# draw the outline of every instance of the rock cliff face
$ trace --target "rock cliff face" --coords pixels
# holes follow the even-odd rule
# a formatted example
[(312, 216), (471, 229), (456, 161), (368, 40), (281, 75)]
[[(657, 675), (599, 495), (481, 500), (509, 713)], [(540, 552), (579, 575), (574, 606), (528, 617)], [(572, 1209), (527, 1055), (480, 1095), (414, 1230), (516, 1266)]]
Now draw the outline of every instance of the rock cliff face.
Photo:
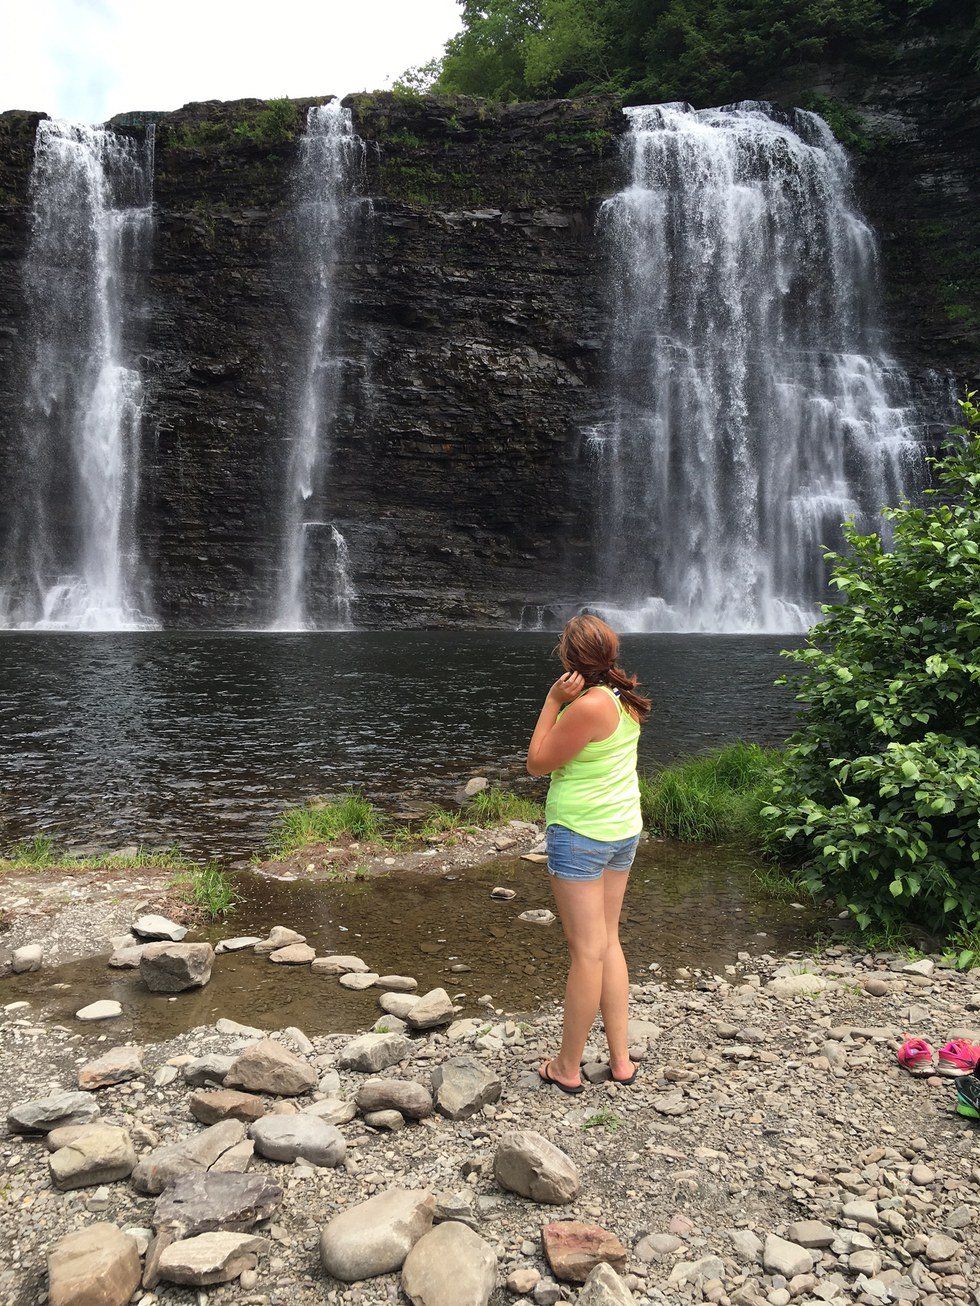
[[(515, 624), (524, 608), (575, 592), (585, 572), (592, 534), (585, 430), (598, 408), (605, 312), (598, 206), (617, 186), (623, 116), (611, 98), (492, 107), (472, 100), (416, 100), (381, 94), (350, 97), (355, 127), (367, 145), (363, 191), (374, 203), (339, 271), (341, 386), (323, 519), (336, 521), (349, 543), (359, 625)], [(263, 625), (270, 617), (279, 538), (286, 422), (302, 331), (291, 305), (290, 174), (308, 102), (296, 101), (294, 111), (245, 101), (194, 105), (156, 117), (156, 231), (140, 353), (147, 394), (139, 521), (158, 615), (167, 625)], [(868, 89), (862, 121), (875, 130), (874, 147), (857, 155), (863, 202), (883, 237), (897, 352), (917, 377), (938, 366), (969, 374), (977, 319), (955, 312), (974, 215), (967, 192), (972, 157), (962, 86), (934, 92), (910, 75), (901, 99)], [(26, 343), (21, 271), (27, 233), (27, 191), (37, 113), (0, 114), (0, 462), (8, 485), (18, 462)], [(143, 132), (140, 114), (115, 120), (119, 130)], [(315, 573), (319, 541), (309, 551)]]

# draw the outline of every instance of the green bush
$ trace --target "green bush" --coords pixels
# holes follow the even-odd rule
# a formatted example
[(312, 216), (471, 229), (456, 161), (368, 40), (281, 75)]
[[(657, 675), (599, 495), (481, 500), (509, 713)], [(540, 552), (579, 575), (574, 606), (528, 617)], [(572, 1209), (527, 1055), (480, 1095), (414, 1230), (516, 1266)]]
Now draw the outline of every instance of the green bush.
[(760, 832), (758, 813), (769, 794), (768, 782), (774, 762), (774, 754), (756, 745), (740, 742), (711, 753), (668, 766), (657, 772), (640, 777), (641, 805), (646, 827), (654, 833), (688, 842), (751, 838)]
[(831, 554), (833, 584), (847, 601), (825, 608), (825, 619), (811, 633), (806, 647), (787, 654), (805, 668), (796, 685), (803, 718), (773, 779), (773, 799), (762, 811), (773, 852), (802, 861), (802, 878), (812, 893), (829, 891), (865, 931), (893, 931), (907, 924), (966, 940), (980, 923), (980, 412), (971, 393), (961, 405), (965, 422), (952, 433), (962, 440), (934, 463), (936, 484), (921, 507), (902, 506), (888, 511), (894, 539), (888, 552), (877, 535), (844, 528), (851, 549), (846, 556)]

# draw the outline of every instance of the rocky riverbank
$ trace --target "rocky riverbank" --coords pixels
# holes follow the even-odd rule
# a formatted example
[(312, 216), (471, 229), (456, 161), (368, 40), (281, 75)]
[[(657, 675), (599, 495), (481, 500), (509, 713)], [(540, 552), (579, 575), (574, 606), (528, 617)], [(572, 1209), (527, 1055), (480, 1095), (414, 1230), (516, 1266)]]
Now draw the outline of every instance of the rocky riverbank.
[[(362, 939), (359, 956), (317, 957), (296, 933), (282, 927), (265, 939), (234, 942), (260, 968), (302, 969), (310, 985), (343, 985), (378, 994), (375, 1030), (310, 1038), (296, 1028), (271, 1032), (223, 1020), (141, 1048), (116, 1046), (112, 1020), (50, 1024), (23, 1003), (4, 1008), (0, 1063), (8, 1134), (0, 1141), (4, 1242), (0, 1252), (0, 1299), (7, 1303), (299, 1303), (529, 1303), (720, 1302), (746, 1306), (848, 1301), (941, 1303), (976, 1300), (980, 1134), (952, 1110), (952, 1080), (913, 1077), (897, 1068), (894, 1047), (907, 1030), (939, 1044), (958, 1033), (980, 1040), (980, 994), (976, 978), (904, 956), (868, 956), (837, 945), (815, 957), (742, 954), (720, 973), (661, 973), (656, 956), (634, 956), (633, 1036), (642, 1076), (630, 1090), (607, 1082), (598, 1029), (582, 1097), (566, 1097), (539, 1083), (534, 1068), (558, 1037), (559, 1012), (552, 1006), (523, 1021), (483, 997), (485, 1017), (461, 1019), (445, 989), (418, 996), (414, 976), (394, 975)], [(147, 933), (181, 934), (145, 920), (133, 941), (144, 982), (181, 1002), (223, 962), (207, 944), (147, 940)]]

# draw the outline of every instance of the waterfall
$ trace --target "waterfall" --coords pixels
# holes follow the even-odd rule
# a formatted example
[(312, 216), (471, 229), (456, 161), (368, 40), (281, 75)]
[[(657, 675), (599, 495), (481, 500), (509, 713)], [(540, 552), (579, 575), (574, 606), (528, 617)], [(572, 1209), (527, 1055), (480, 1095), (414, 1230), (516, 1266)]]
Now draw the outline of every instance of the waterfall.
[(326, 522), (312, 520), (311, 515), (323, 511), (330, 460), (330, 437), (340, 395), (343, 361), (337, 352), (337, 315), (336, 270), (362, 201), (353, 194), (365, 147), (353, 131), (351, 113), (336, 100), (310, 108), (293, 179), (293, 229), (301, 283), (298, 293), (304, 336), (296, 398), (292, 409), (282, 511), (282, 546), (272, 630), (297, 630), (351, 627), (351, 605), (355, 598), (346, 539), (332, 524), (327, 561), (333, 569), (324, 593), (314, 582), (316, 569), (311, 566), (311, 539), (318, 539)]
[(878, 300), (876, 237), (854, 205), (845, 153), (818, 115), (748, 102), (729, 107), (696, 111), (683, 103), (628, 109), (628, 183), (602, 209), (612, 253), (616, 294), (611, 371), (611, 413), (588, 434), (601, 485), (595, 604), (628, 630), (736, 632), (805, 630), (827, 590), (821, 547), (840, 544), (840, 522), (850, 516), (865, 528), (877, 523), (882, 506), (899, 501), (917, 482), (917, 432), (907, 378), (884, 351)]
[(139, 294), (152, 234), (152, 126), (143, 143), (108, 130), (44, 119), (38, 124), (31, 182), (30, 236), (25, 271), (29, 356), (23, 422), (22, 484), (17, 495), (0, 592), (0, 625), (7, 628), (109, 630), (133, 629), (152, 625), (141, 584), (135, 520), (143, 391), (140, 372), (129, 357), (130, 338), (139, 310)]

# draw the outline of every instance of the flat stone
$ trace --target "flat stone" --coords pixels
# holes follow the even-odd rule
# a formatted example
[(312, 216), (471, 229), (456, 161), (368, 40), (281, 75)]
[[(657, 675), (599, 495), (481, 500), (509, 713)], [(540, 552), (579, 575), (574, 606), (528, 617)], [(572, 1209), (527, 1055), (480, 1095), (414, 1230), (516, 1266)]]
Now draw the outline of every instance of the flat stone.
[(421, 999), (417, 995), (392, 991), (382, 993), (378, 1000), (379, 1005), (383, 1011), (406, 1022), (408, 1015)]
[(635, 1306), (635, 1298), (620, 1275), (608, 1263), (604, 1262), (596, 1266), (590, 1273), (582, 1290), (576, 1300), (576, 1306)]
[(100, 1000), (87, 1005), (76, 1011), (76, 1018), (84, 1022), (93, 1022), (118, 1018), (122, 1013), (122, 1008), (120, 1002), (113, 1000)]
[(177, 993), (206, 985), (210, 981), (214, 952), (209, 943), (155, 943), (145, 947), (140, 958), (140, 975), (145, 985), (153, 992)]
[(48, 1306), (126, 1306), (139, 1286), (141, 1271), (139, 1252), (135, 1240), (113, 1224), (98, 1223), (63, 1236), (51, 1247), (48, 1256)]
[(209, 1054), (195, 1058), (183, 1067), (183, 1078), (190, 1087), (202, 1087), (208, 1085), (222, 1086), (225, 1078), (235, 1061), (235, 1056), (227, 1054)]
[(422, 1084), (412, 1081), (395, 1079), (369, 1078), (357, 1090), (356, 1101), (358, 1109), (365, 1113), (389, 1110), (397, 1110), (403, 1117), (419, 1120), (433, 1114), (433, 1101), (430, 1092)]
[(114, 950), (109, 959), (108, 964), (111, 968), (122, 969), (138, 969), (141, 956), (146, 944), (128, 946)]
[(725, 1269), (724, 1262), (717, 1256), (709, 1255), (694, 1261), (679, 1261), (674, 1264), (667, 1281), (668, 1288), (699, 1284), (703, 1287), (707, 1282), (724, 1277)]
[(98, 1104), (87, 1092), (74, 1091), (54, 1093), (48, 1096), (16, 1103), (9, 1108), (7, 1116), (8, 1126), (13, 1133), (45, 1133), (64, 1126), (87, 1124), (98, 1118), (102, 1113)]
[(435, 1226), (415, 1243), (404, 1262), (401, 1281), (403, 1291), (413, 1306), (487, 1306), (496, 1282), (497, 1258), (489, 1244), (464, 1223), (451, 1221)]
[(398, 1111), (393, 1109), (385, 1109), (366, 1113), (363, 1118), (365, 1125), (376, 1130), (394, 1132), (404, 1129), (406, 1125), (405, 1117)]
[[(642, 1261), (646, 1263), (654, 1263), (662, 1260), (683, 1248), (685, 1244), (682, 1239), (673, 1234), (667, 1233), (651, 1233), (642, 1238), (635, 1247), (635, 1254)], [(761, 1251), (761, 1240), (758, 1247)]]
[(272, 963), (286, 965), (307, 965), (312, 962), (315, 957), (315, 949), (305, 943), (296, 943), (277, 950), (268, 955), (268, 960)]
[(180, 942), (184, 939), (188, 932), (187, 928), (160, 914), (148, 914), (139, 917), (131, 926), (132, 933), (141, 938), (153, 941), (160, 941)]
[(927, 977), (932, 977), (935, 970), (935, 964), (933, 960), (929, 958), (922, 958), (918, 960), (910, 962), (902, 966), (902, 973)]
[(411, 993), (418, 989), (418, 981), (414, 977), (398, 975), (382, 975), (375, 983), (376, 987), (395, 993)]
[(220, 1017), (214, 1026), (219, 1034), (236, 1036), (254, 1040), (260, 1040), (266, 1037), (266, 1031), (259, 1028), (241, 1023), (225, 1017)]
[(238, 1278), (244, 1271), (254, 1269), (259, 1259), (268, 1249), (268, 1240), (251, 1234), (230, 1232), (210, 1232), (172, 1243), (161, 1252), (157, 1267), (160, 1280), (191, 1286), (204, 1286), (230, 1282)]
[(842, 1213), (843, 1218), (876, 1226), (880, 1225), (881, 1219), (880, 1214), (874, 1202), (864, 1199), (855, 1199), (843, 1204)]
[(944, 1234), (933, 1234), (928, 1240), (925, 1250), (926, 1258), (931, 1262), (940, 1262), (951, 1261), (960, 1255), (962, 1251), (961, 1244), (954, 1239)]
[(790, 1225), (786, 1231), (786, 1238), (791, 1242), (808, 1249), (822, 1249), (830, 1247), (836, 1236), (835, 1230), (831, 1226), (816, 1220), (801, 1220)]
[(20, 946), (12, 952), (10, 963), (12, 972), (16, 974), (32, 973), (38, 971), (43, 963), (43, 949), (39, 944)]
[(140, 1159), (132, 1175), (133, 1186), (138, 1193), (156, 1195), (185, 1175), (208, 1170), (218, 1162), (222, 1156), (245, 1139), (245, 1126), (241, 1121), (225, 1120), (179, 1142), (159, 1147)]
[(224, 1079), (224, 1086), (280, 1096), (295, 1096), (311, 1090), (317, 1082), (317, 1074), (309, 1063), (273, 1040), (265, 1039), (246, 1048), (235, 1060)]
[(435, 1204), (434, 1196), (426, 1190), (392, 1188), (335, 1216), (323, 1230), (320, 1237), (320, 1254), (323, 1267), (330, 1276), (344, 1282), (355, 1282), (400, 1269), (412, 1247), (432, 1227)]
[(98, 1058), (83, 1065), (78, 1071), (78, 1085), (81, 1090), (91, 1091), (120, 1084), (139, 1077), (143, 1071), (141, 1049), (133, 1046), (121, 1046), (108, 1051)]
[(555, 914), (546, 908), (541, 908), (537, 909), (529, 909), (519, 914), (518, 919), (523, 922), (541, 925), (551, 925), (556, 919)]
[(268, 955), (282, 948), (296, 944), (302, 944), (306, 942), (306, 936), (286, 927), (280, 926), (274, 926), (267, 938), (256, 943), (253, 950), (257, 955)]
[(245, 1139), (222, 1152), (207, 1170), (208, 1174), (219, 1173), (244, 1173), (249, 1170), (254, 1153), (254, 1143), (249, 1139)]
[(375, 985), (379, 978), (378, 974), (370, 972), (352, 972), (341, 974), (338, 981), (341, 986), (354, 991), (362, 991)]
[(368, 1073), (374, 1073), (386, 1069), (411, 1056), (413, 1048), (411, 1040), (400, 1034), (371, 1034), (362, 1035), (350, 1041), (342, 1051), (339, 1061), (340, 1067)]
[(433, 1028), (450, 1023), (455, 1013), (452, 1001), (444, 989), (436, 988), (423, 995), (412, 1007), (405, 1018), (412, 1029), (421, 1030)]
[(787, 1280), (799, 1274), (809, 1273), (813, 1267), (813, 1256), (808, 1249), (770, 1233), (765, 1239), (763, 1250), (763, 1267), (768, 1273), (783, 1275)]
[(221, 940), (215, 944), (215, 954), (219, 955), (254, 948), (256, 944), (263, 941), (256, 936), (237, 936), (232, 938)]
[(128, 1178), (135, 1167), (137, 1159), (128, 1129), (100, 1124), (86, 1129), (83, 1134), (51, 1154), (49, 1158), (49, 1168), (54, 1186), (62, 1191), (98, 1185)]
[(376, 1021), (372, 1027), (372, 1032), (383, 1033), (405, 1033), (408, 1028), (407, 1023), (398, 1017), (393, 1015), (383, 1014)]
[(557, 1279), (567, 1282), (585, 1283), (594, 1268), (604, 1261), (620, 1271), (626, 1266), (627, 1250), (616, 1236), (597, 1225), (571, 1220), (553, 1222), (542, 1226), (542, 1237), (546, 1258)]
[(305, 1160), (316, 1166), (331, 1167), (341, 1164), (346, 1154), (346, 1143), (338, 1128), (306, 1112), (288, 1116), (269, 1115), (251, 1125), (249, 1134), (259, 1154), (273, 1160), (284, 1161)]
[(191, 1115), (203, 1125), (212, 1125), (224, 1119), (234, 1119), (250, 1123), (264, 1116), (269, 1106), (263, 1098), (253, 1094), (223, 1088), (214, 1090), (199, 1089), (189, 1096), (188, 1105)]
[(356, 1106), (353, 1102), (333, 1097), (328, 1097), (314, 1102), (301, 1108), (303, 1113), (313, 1115), (321, 1119), (326, 1123), (339, 1126), (352, 1120), (357, 1114)]
[(578, 1170), (572, 1160), (544, 1136), (532, 1130), (519, 1130), (505, 1133), (499, 1141), (494, 1158), (494, 1175), (501, 1187), (537, 1202), (559, 1205), (571, 1202), (578, 1196), (581, 1186)]
[(350, 973), (370, 973), (370, 968), (361, 958), (351, 955), (334, 954), (318, 958), (312, 963), (312, 970), (317, 973), (333, 975), (340, 975)]
[(103, 1122), (99, 1119), (86, 1124), (60, 1126), (49, 1131), (44, 1137), (44, 1144), (49, 1152), (54, 1152), (75, 1142), (90, 1131), (102, 1128)]
[(223, 1229), (246, 1233), (259, 1222), (269, 1218), (279, 1206), (283, 1197), (283, 1189), (269, 1177), (259, 1174), (225, 1173), (211, 1171), (182, 1177), (158, 1197), (154, 1210), (153, 1223), (158, 1231), (166, 1231), (174, 1240)]
[(766, 990), (776, 997), (786, 999), (804, 996), (811, 996), (823, 992), (828, 986), (828, 980), (820, 975), (805, 973), (777, 977), (768, 982)]
[(442, 1115), (453, 1120), (467, 1119), (487, 1105), (499, 1101), (502, 1090), (502, 1080), (488, 1068), (485, 1062), (473, 1056), (463, 1055), (449, 1059), (434, 1068), (431, 1077), (436, 1109)]

